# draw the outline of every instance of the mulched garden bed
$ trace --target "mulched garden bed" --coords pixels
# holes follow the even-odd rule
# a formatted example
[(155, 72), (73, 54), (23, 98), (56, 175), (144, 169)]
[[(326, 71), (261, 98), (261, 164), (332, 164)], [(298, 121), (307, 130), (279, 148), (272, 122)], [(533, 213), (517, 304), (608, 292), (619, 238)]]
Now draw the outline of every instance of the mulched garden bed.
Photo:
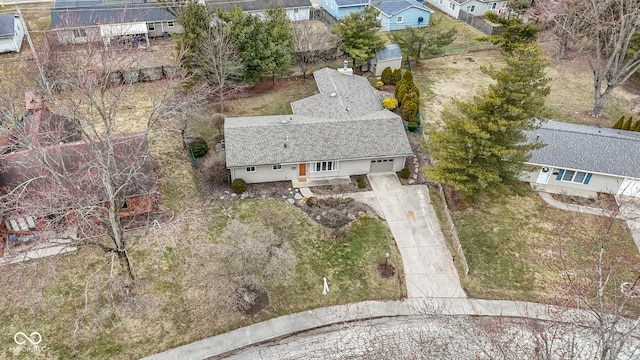
[(612, 211), (617, 211), (619, 208), (614, 196), (610, 194), (598, 193), (597, 198), (588, 198), (576, 196), (563, 195), (559, 194), (551, 194), (554, 199), (561, 202), (565, 203), (596, 208), (600, 208)]

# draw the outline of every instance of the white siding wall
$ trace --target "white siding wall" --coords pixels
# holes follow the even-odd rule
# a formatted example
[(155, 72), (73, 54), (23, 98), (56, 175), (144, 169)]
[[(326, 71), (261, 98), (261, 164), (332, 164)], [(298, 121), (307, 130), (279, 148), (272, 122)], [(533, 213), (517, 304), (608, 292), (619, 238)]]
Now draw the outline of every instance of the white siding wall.
[(247, 172), (245, 167), (239, 168), (234, 168), (230, 169), (232, 181), (239, 178), (243, 179), (248, 183), (255, 183), (279, 181), (283, 181), (295, 179), (297, 178), (297, 165), (282, 165), (282, 170), (273, 170), (272, 165), (264, 166), (256, 166), (256, 172)]
[(593, 173), (588, 184), (583, 184), (558, 180), (557, 179), (558, 168), (553, 168), (549, 180), (547, 184), (537, 184), (537, 179), (540, 171), (539, 168), (534, 171), (526, 173), (522, 177), (523, 181), (530, 182), (532, 186), (536, 185), (541, 190), (557, 193), (567, 193), (573, 191), (599, 192), (603, 193), (616, 194), (620, 188), (624, 178), (620, 177), (610, 176)]
[(426, 0), (424, 1), (430, 5), (429, 7), (434, 7), (457, 19), (459, 15), (460, 6), (458, 4), (452, 3), (455, 4), (455, 9), (451, 10), (449, 6), (450, 6), (451, 1), (449, 0)]
[[(256, 166), (256, 172), (247, 172), (245, 167), (233, 168), (230, 169), (231, 177), (231, 181), (240, 178), (244, 180), (248, 183), (256, 183), (278, 181), (286, 181), (298, 178), (298, 164), (291, 164), (287, 165), (282, 165), (282, 170), (273, 170), (272, 165), (264, 166)], [(308, 163), (306, 168), (307, 178), (316, 178), (346, 176), (368, 174), (371, 168), (371, 159), (364, 159), (360, 160), (354, 160), (338, 161), (338, 170), (330, 171), (316, 172), (312, 171), (313, 163)], [(393, 169), (394, 172), (400, 171), (405, 166), (405, 157), (395, 157)]]

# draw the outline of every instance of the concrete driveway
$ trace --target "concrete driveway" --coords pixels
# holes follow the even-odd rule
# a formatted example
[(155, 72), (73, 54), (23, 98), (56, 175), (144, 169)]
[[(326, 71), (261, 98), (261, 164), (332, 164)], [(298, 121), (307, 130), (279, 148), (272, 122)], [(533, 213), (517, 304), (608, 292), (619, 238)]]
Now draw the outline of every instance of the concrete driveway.
[(458, 274), (453, 263), (452, 256), (447, 247), (440, 225), (430, 201), (428, 188), (422, 185), (402, 186), (394, 173), (368, 174), (369, 180), (380, 205), (385, 218), (388, 223), (396, 241), (402, 256), (406, 280), (408, 298), (433, 297), (466, 297), (459, 280)]

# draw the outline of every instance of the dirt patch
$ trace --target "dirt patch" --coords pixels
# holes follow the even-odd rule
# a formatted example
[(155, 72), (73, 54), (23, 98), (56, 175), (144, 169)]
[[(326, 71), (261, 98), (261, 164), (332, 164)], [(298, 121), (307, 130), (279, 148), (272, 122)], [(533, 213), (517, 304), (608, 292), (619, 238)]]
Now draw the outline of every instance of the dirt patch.
[(564, 203), (577, 205), (603, 209), (611, 211), (617, 211), (619, 207), (613, 195), (604, 193), (598, 193), (597, 198), (589, 198), (574, 196), (556, 194), (552, 194), (552, 197), (556, 200)]
[(377, 270), (380, 276), (386, 279), (392, 278), (395, 274), (396, 270), (392, 263), (386, 261), (381, 263), (377, 265)]
[[(358, 192), (372, 191), (371, 185), (366, 175), (351, 175), (350, 178), (350, 182), (346, 184), (330, 185), (310, 187), (311, 191), (316, 195), (333, 195)], [(361, 178), (360, 182), (366, 186), (360, 187), (358, 184)]]
[(249, 284), (238, 288), (234, 292), (234, 306), (236, 310), (246, 316), (253, 316), (269, 305), (269, 296), (267, 291), (258, 285), (253, 284)]
[(340, 229), (355, 220), (362, 217), (377, 217), (374, 211), (367, 205), (355, 201), (351, 198), (321, 198), (312, 197), (299, 201), (297, 204), (311, 219), (328, 228), (335, 229)]

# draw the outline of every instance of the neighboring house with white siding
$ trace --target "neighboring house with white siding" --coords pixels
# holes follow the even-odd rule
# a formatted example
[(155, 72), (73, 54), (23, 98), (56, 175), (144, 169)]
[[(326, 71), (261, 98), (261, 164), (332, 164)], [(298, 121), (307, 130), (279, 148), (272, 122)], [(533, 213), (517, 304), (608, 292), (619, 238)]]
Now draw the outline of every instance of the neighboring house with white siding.
[(532, 152), (532, 156), (528, 163), (536, 168), (522, 176), (523, 180), (531, 183), (533, 188), (541, 191), (589, 197), (595, 197), (599, 193), (640, 197), (640, 168), (637, 158), (640, 153), (640, 133), (622, 130), (548, 121), (539, 129), (529, 132), (529, 140), (547, 145)]
[(145, 2), (141, 0), (113, 1), (92, 0), (66, 1), (56, 1), (54, 7), (51, 11), (51, 28), (56, 35), (58, 42), (64, 44), (80, 44), (92, 41), (103, 41), (107, 44), (116, 37), (144, 39), (148, 46), (148, 38), (182, 32), (181, 27), (162, 4)]
[(372, 88), (367, 79), (359, 76), (341, 74), (336, 70), (325, 68), (313, 73), (320, 93), (290, 104), (294, 114), (273, 116), (226, 118), (224, 127), (226, 162), (232, 181), (239, 178), (251, 183), (278, 181), (295, 181), (304, 182), (310, 178), (332, 177), (365, 174), (373, 172), (395, 172), (404, 168), (406, 157), (413, 153), (399, 116), (383, 108), (376, 90)]
[(285, 10), (287, 17), (292, 21), (304, 21), (310, 19), (310, 12), (311, 4), (310, 0), (246, 0), (235, 2), (231, 2), (227, 0), (207, 0), (207, 5), (210, 10), (215, 12), (218, 8), (224, 12), (231, 10), (236, 5), (240, 7), (244, 13), (261, 16), (263, 16), (268, 6), (278, 6)]
[(0, 53), (13, 52), (20, 52), (25, 32), (23, 26), (22, 20), (19, 15), (11, 14), (2, 14), (0, 17)]
[(487, 11), (499, 13), (505, 12), (507, 7), (507, 0), (500, 1), (492, 0), (425, 0), (425, 2), (436, 8), (457, 19), (460, 17), (460, 10), (475, 16), (483, 16)]

